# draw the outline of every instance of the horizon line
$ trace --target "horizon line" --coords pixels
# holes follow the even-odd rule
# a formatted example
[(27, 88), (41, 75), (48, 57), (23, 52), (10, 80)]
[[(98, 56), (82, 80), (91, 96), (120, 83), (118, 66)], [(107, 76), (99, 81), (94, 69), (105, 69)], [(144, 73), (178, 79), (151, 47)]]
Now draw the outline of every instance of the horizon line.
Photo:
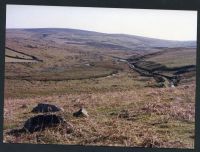
[(95, 31), (82, 29), (71, 28), (57, 27), (43, 27), (39, 28), (41, 27), (37, 27), (27, 28), (28, 27), (22, 28), (24, 27), (20, 28), (19, 27), (13, 28), (6, 28), (8, 27), (4, 28), (7, 30), (11, 29), (9, 30), (14, 29), (22, 29), (20, 30), (25, 29), (64, 29), (77, 30), (96, 33), (102, 34), (115, 35), (121, 35), (134, 36), (138, 37), (147, 38), (159, 40), (170, 41), (186, 42), (197, 42), (197, 38), (196, 40), (179, 40), (165, 39), (159, 38), (148, 36), (139, 35), (135, 34), (134, 35), (130, 34), (122, 33), (107, 33)]

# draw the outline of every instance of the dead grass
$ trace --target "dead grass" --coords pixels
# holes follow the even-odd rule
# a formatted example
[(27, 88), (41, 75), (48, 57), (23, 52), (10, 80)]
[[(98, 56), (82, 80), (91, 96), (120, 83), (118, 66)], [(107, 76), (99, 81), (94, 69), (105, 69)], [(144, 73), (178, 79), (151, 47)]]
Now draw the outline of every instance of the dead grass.
[[(61, 144), (95, 145), (120, 146), (147, 147), (185, 148), (193, 148), (194, 144), (194, 139), (190, 137), (194, 136), (194, 102), (191, 103), (185, 100), (184, 96), (192, 97), (190, 94), (195, 87), (191, 85), (186, 89), (183, 87), (171, 89), (157, 89), (147, 88), (140, 90), (140, 89), (132, 91), (121, 91), (98, 93), (65, 94), (65, 95), (40, 96), (32, 98), (20, 99), (5, 99), (4, 118), (4, 142), (21, 143)], [(38, 102), (44, 102), (51, 103), (64, 108), (65, 112), (63, 114), (67, 121), (71, 123), (74, 128), (74, 132), (70, 134), (66, 133), (58, 128), (50, 129), (42, 132), (31, 134), (26, 134), (16, 137), (6, 135), (6, 132), (17, 127), (21, 127), (24, 121), (33, 115), (30, 111)], [(84, 106), (89, 112), (89, 118), (73, 118), (72, 113), (79, 109), (80, 106)], [(129, 114), (129, 118), (135, 118), (133, 119), (129, 119), (110, 114), (113, 113), (117, 113), (124, 110), (128, 110)], [(23, 108), (24, 103), (27, 107)]]

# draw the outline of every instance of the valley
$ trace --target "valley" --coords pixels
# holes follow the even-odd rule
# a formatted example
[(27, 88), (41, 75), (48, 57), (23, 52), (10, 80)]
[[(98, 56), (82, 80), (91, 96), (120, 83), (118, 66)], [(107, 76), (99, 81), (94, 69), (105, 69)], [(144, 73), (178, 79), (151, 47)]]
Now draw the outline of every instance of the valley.
[[(110, 34), (88, 31), (72, 29), (41, 28), (39, 29), (7, 29), (6, 34), (5, 67), (4, 120), (4, 142), (13, 143), (67, 144), (113, 146), (150, 147), (175, 148), (194, 148), (195, 100), (196, 70), (196, 42), (190, 41), (176, 41), (162, 40), (131, 35), (119, 34)], [(58, 106), (64, 109), (63, 115), (65, 119), (73, 125), (73, 133), (66, 133), (60, 128), (51, 128), (45, 131), (27, 134), (21, 134), (18, 136), (7, 135), (7, 131), (21, 127), (26, 119), (36, 114), (29, 113), (33, 107), (39, 103), (50, 103)], [(76, 118), (72, 116), (73, 112), (77, 111), (81, 106), (88, 110), (89, 118)]]

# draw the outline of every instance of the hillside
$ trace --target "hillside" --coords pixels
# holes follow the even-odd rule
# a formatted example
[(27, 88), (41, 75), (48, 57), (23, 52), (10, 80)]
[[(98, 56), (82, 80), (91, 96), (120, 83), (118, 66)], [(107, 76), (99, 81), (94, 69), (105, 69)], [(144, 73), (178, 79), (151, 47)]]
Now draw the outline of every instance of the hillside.
[[(71, 29), (41, 29), (7, 29), (6, 33), (5, 68), (4, 135), (4, 142), (9, 143), (63, 144), (84, 145), (119, 146), (144, 147), (175, 148), (194, 148), (195, 129), (195, 97), (196, 63), (196, 42), (192, 41), (172, 41), (155, 39), (131, 35), (117, 34), (110, 34)], [(60, 114), (71, 124), (73, 131), (69, 133), (60, 126), (33, 133), (22, 133), (15, 131), (24, 125), (24, 121), (36, 115), (30, 112), (39, 103), (49, 103), (65, 109)], [(85, 118), (77, 118), (73, 116), (73, 113), (80, 109), (81, 106), (87, 109), (89, 117)], [(8, 134), (13, 131), (17, 134)]]
[(196, 42), (192, 41), (183, 41), (185, 42), (177, 41), (173, 41), (156, 39), (143, 37), (139, 36), (120, 34), (108, 34), (89, 31), (80, 30), (72, 29), (57, 29), (53, 28), (48, 29), (44, 28), (44, 29), (40, 28), (42, 29), (7, 29), (7, 33), (6, 31), (8, 37), (13, 35), (19, 38), (31, 38), (36, 39), (38, 38), (48, 40), (52, 42), (64, 43), (82, 45), (89, 45), (97, 47), (113, 48), (116, 49), (129, 50), (138, 49), (151, 48), (170, 47), (168, 48), (180, 47), (195, 48), (196, 46)]

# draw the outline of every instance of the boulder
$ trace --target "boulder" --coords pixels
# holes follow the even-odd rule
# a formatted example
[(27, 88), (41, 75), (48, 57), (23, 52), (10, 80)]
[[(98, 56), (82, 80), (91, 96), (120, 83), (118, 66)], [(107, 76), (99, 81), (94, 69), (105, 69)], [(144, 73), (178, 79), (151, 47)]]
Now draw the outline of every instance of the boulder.
[(61, 116), (53, 115), (37, 115), (39, 116), (32, 117), (25, 122), (23, 129), (27, 131), (28, 132), (32, 133), (38, 131), (42, 131), (46, 128), (51, 127), (55, 127), (64, 123), (65, 122), (63, 118)]
[(85, 108), (81, 108), (80, 110), (74, 113), (73, 112), (73, 116), (78, 117), (89, 117), (88, 113)]
[(62, 110), (64, 109), (59, 108), (54, 105), (48, 104), (39, 103), (36, 107), (33, 108), (32, 112), (36, 113), (40, 113), (53, 112), (57, 112)]

